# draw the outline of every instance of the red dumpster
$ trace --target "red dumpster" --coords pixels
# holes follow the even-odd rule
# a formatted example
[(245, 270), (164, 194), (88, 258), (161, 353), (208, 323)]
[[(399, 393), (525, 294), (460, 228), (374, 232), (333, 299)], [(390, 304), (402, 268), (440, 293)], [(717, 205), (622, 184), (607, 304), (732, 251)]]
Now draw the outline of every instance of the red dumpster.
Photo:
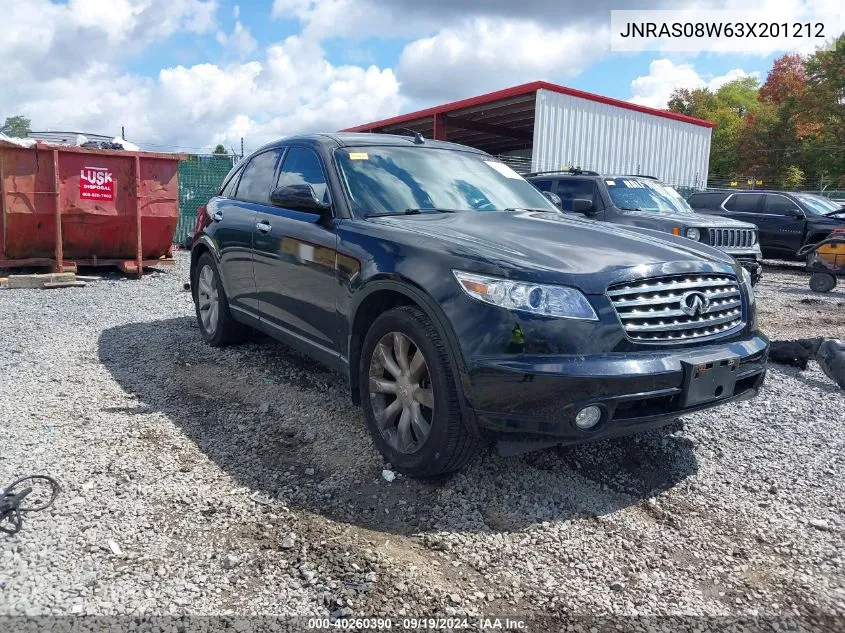
[(79, 265), (110, 265), (141, 275), (144, 266), (172, 264), (172, 241), (178, 218), (178, 194), (177, 167), (182, 155), (93, 149), (38, 143), (30, 148), (0, 140), (0, 267), (49, 266), (58, 271), (72, 269)]

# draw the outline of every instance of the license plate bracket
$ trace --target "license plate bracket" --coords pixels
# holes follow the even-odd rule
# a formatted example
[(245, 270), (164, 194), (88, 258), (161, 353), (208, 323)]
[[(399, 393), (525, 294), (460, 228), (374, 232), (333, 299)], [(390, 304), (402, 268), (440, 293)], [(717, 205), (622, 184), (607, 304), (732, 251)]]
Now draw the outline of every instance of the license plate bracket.
[(681, 407), (686, 408), (731, 397), (734, 393), (739, 366), (739, 356), (717, 353), (694, 356), (681, 361), (684, 371), (684, 388)]

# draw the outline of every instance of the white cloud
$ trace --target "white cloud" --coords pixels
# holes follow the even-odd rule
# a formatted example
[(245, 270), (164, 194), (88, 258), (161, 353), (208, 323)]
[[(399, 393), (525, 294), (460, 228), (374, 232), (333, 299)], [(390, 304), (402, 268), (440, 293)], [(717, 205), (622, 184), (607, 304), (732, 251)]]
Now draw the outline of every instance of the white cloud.
[(738, 68), (733, 69), (722, 75), (708, 78), (702, 77), (691, 63), (676, 64), (669, 59), (659, 59), (651, 62), (649, 69), (649, 74), (635, 78), (631, 83), (632, 97), (629, 101), (636, 104), (657, 108), (665, 108), (672, 92), (679, 88), (689, 89), (704, 88), (716, 90), (728, 82), (750, 76), (759, 77), (759, 72), (753, 72), (749, 73), (742, 69)]
[(277, 137), (299, 132), (335, 130), (362, 121), (396, 114), (400, 108), (399, 86), (392, 70), (375, 67), (335, 66), (326, 61), (319, 47), (294, 36), (268, 48), (264, 59), (226, 65), (206, 64), (162, 69), (156, 78), (117, 74), (113, 66), (95, 63), (80, 73), (30, 85), (27, 98), (17, 103), (15, 112), (24, 112), (38, 126), (114, 134), (125, 124), (128, 138), (136, 142), (193, 148), (210, 147), (222, 142), (226, 147), (238, 146), (241, 136), (245, 136), (248, 150)]
[[(283, 135), (304, 131), (333, 130), (370, 119), (395, 115), (400, 107), (399, 85), (392, 69), (330, 64), (317, 41), (294, 36), (266, 48), (259, 58), (229, 63), (211, 63), (164, 68), (154, 78), (122, 72), (118, 59), (125, 47), (154, 42), (180, 31), (213, 31), (215, 14), (207, 12), (216, 3), (193, 0), (118, 0), (121, 17), (100, 16), (92, 10), (94, 0), (73, 0), (66, 6), (36, 0), (12, 5), (12, 26), (0, 41), (0, 57), (8, 61), (0, 67), (0, 118), (20, 113), (31, 118), (36, 129), (63, 129), (116, 134), (123, 124), (131, 141), (189, 148), (239, 145), (240, 137), (245, 135), (247, 149)], [(256, 52), (255, 39), (238, 21), (230, 35), (218, 30), (216, 38), (243, 57)], [(62, 51), (71, 57), (49, 69), (50, 56)], [(148, 13), (152, 6), (160, 11)]]
[(231, 34), (227, 35), (222, 31), (216, 32), (216, 41), (223, 47), (234, 52), (238, 57), (243, 58), (248, 56), (254, 52), (257, 48), (258, 44), (256, 40), (252, 35), (248, 27), (246, 27), (238, 20), (235, 25)]
[(534, 22), (500, 18), (471, 20), (440, 31), (434, 36), (414, 41), (403, 50), (397, 72), (405, 96), (424, 102), (471, 96), (479, 92), (540, 79), (558, 79), (575, 76), (599, 59), (608, 48), (608, 31), (603, 28), (585, 30), (574, 26), (559, 28), (541, 26)]

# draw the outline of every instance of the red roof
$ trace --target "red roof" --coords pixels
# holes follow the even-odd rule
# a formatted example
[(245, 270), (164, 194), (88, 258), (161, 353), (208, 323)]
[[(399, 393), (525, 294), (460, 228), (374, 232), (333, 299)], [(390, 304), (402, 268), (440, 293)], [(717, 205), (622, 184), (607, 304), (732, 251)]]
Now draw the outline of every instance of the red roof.
[(585, 99), (647, 114), (710, 128), (715, 127), (717, 123), (668, 111), (643, 106), (543, 81), (536, 81), (505, 89), (409, 113), (378, 121), (362, 124), (342, 130), (344, 132), (353, 132), (370, 131), (376, 128), (406, 123), (422, 118), (450, 112), (470, 107), (488, 104), (504, 99), (533, 93), (541, 89)]

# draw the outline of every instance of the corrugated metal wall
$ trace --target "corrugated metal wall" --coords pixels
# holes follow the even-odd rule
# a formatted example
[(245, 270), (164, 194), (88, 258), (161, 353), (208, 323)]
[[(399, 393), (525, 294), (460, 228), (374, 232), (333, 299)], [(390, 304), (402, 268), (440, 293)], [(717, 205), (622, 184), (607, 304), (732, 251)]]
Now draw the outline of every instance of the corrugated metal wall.
[(557, 169), (567, 166), (593, 170), (609, 174), (644, 174), (656, 176), (668, 183), (695, 188), (706, 183), (709, 163), (711, 128), (686, 123), (541, 89), (537, 92), (532, 161), (533, 171)]

